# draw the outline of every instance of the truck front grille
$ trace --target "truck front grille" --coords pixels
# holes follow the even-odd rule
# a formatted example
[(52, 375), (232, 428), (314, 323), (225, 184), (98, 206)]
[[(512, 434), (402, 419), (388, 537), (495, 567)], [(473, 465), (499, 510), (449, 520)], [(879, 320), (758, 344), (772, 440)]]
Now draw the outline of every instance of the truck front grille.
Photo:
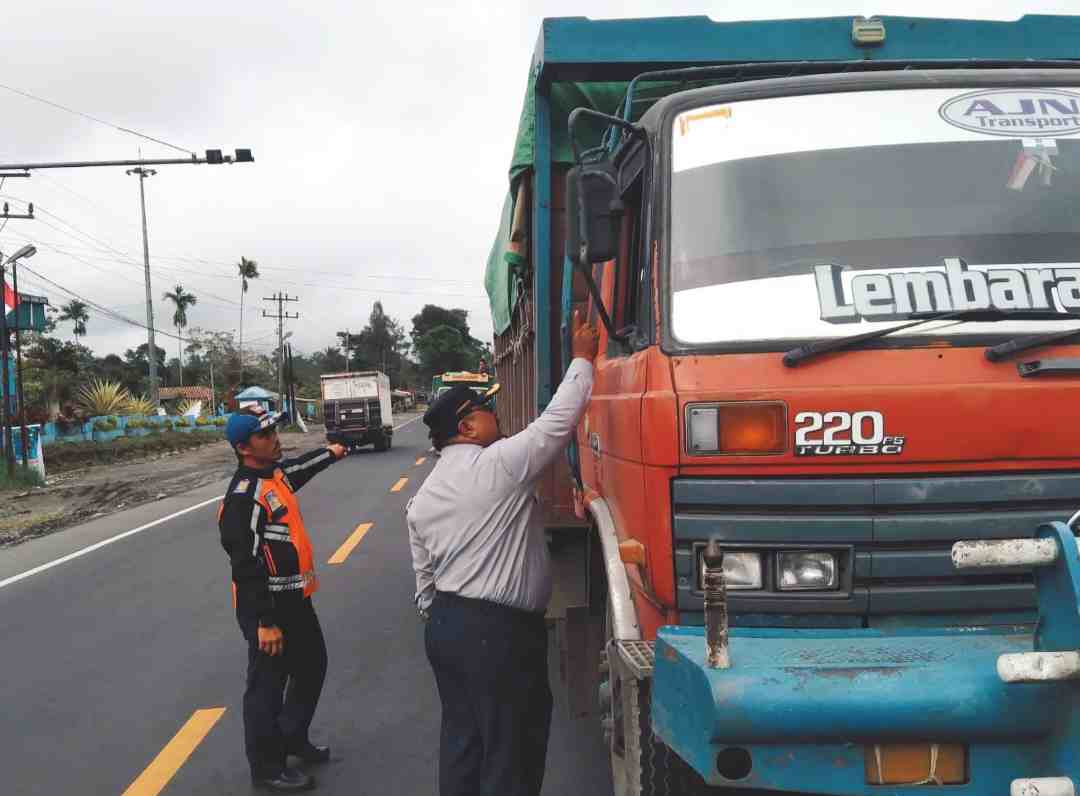
[(869, 619), (909, 614), (969, 617), (973, 623), (1015, 621), (1035, 608), (1035, 593), (1030, 573), (983, 569), (975, 576), (952, 569), (950, 547), (956, 540), (1029, 537), (1040, 523), (1067, 519), (1080, 505), (1080, 472), (974, 476), (931, 476), (914, 478), (812, 479), (726, 479), (682, 478), (673, 480), (675, 571), (679, 609), (687, 613), (704, 610), (695, 569), (697, 550), (712, 537), (735, 546), (769, 553), (779, 549), (797, 549), (802, 545), (831, 547), (841, 553), (846, 569), (843, 589), (835, 593), (729, 592), (729, 607), (734, 615), (816, 614)]

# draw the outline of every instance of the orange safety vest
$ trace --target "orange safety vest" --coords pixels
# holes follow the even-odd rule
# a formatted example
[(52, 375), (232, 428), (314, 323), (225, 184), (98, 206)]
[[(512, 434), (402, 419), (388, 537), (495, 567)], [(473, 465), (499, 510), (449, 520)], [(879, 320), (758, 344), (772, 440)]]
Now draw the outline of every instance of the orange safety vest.
[[(272, 479), (260, 479), (255, 492), (255, 499), (264, 509), (268, 518), (263, 537), (264, 552), (270, 572), (269, 584), (271, 592), (293, 591), (302, 588), (304, 597), (309, 597), (317, 591), (319, 584), (314, 569), (313, 551), (303, 520), (298, 501), (282, 469), (276, 467)], [(294, 548), (298, 565), (295, 572), (292, 566), (278, 566), (279, 562), (272, 554), (278, 544), (290, 544)]]
[[(255, 540), (255, 550), (261, 548), (269, 575), (268, 586), (271, 593), (282, 596), (286, 593), (302, 592), (305, 599), (318, 591), (319, 583), (315, 573), (313, 552), (297, 499), (286, 475), (281, 468), (276, 468), (271, 478), (258, 478), (254, 490), (248, 494), (262, 507), (267, 519), (261, 537)], [(234, 607), (237, 599), (236, 583), (232, 583)], [(219, 522), (225, 506), (224, 500), (218, 513)]]

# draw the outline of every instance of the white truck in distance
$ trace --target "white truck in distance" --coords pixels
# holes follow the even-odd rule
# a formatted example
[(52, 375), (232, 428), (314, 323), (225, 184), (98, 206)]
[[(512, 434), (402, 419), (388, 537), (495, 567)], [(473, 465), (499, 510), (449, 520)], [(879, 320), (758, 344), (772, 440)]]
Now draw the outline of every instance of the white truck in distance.
[(351, 448), (371, 443), (378, 452), (391, 448), (393, 429), (392, 400), (389, 379), (385, 374), (377, 371), (364, 372), (329, 374), (321, 376), (321, 385), (327, 440), (332, 443), (339, 443)]

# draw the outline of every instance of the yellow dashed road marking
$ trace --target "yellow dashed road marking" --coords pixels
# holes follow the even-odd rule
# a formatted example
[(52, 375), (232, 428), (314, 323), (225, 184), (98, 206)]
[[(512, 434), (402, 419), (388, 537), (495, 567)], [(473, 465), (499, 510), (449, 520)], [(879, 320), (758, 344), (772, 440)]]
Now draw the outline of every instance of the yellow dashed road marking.
[(426, 461), (426, 457), (420, 457), (415, 461), (415, 465), (417, 466), (421, 465)]
[(124, 792), (123, 796), (155, 796), (160, 793), (225, 712), (225, 707), (196, 710), (189, 719), (142, 773)]
[(373, 525), (373, 523), (363, 523), (358, 526), (348, 538), (331, 557), (328, 561), (329, 564), (338, 564), (343, 563), (352, 551), (360, 542)]
[(402, 477), (391, 487), (390, 492), (398, 492), (402, 490), (407, 483), (409, 479), (406, 477)]

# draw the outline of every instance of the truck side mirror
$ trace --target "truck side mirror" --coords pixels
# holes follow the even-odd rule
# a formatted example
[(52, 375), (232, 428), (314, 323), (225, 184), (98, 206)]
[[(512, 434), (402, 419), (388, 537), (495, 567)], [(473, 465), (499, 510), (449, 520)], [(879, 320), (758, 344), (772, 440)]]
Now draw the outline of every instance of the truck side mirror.
[(607, 160), (575, 166), (566, 175), (566, 209), (568, 226), (566, 240), (566, 253), (572, 262), (584, 268), (592, 264), (605, 262), (615, 258), (618, 248), (620, 222), (625, 208), (619, 196), (617, 173), (612, 164)]

